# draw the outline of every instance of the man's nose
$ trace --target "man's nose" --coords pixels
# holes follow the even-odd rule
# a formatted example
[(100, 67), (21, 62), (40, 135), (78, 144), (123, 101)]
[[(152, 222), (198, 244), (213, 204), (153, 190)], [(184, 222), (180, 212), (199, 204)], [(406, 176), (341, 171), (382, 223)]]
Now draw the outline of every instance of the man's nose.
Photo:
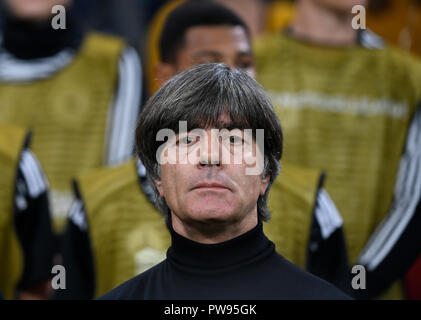
[(216, 133), (209, 134), (202, 139), (202, 143), (200, 151), (199, 165), (202, 166), (214, 165), (219, 166), (221, 165), (221, 157), (219, 137)]

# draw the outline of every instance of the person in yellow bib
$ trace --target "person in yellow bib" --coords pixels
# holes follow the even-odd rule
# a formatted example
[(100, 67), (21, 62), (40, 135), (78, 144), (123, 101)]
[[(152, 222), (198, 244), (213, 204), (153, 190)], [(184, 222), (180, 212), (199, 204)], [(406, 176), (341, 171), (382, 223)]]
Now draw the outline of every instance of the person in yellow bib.
[(365, 30), (352, 15), (352, 5), (365, 5), (367, 1), (298, 0), (294, 20), (283, 33), (260, 38), (256, 45), (256, 55), (258, 79), (268, 92), (274, 103), (275, 110), (282, 121), (285, 134), (285, 160), (299, 165), (323, 169), (328, 177), (325, 186), (343, 216), (345, 233), (351, 265), (359, 264), (366, 268), (366, 289), (352, 291), (357, 297), (370, 298), (383, 293), (385, 298), (403, 298), (402, 291), (396, 285), (386, 292), (393, 282), (402, 276), (420, 252), (421, 244), (419, 235), (420, 221), (421, 175), (420, 165), (421, 135), (420, 115), (421, 89), (421, 63), (413, 56), (390, 46), (369, 30)]
[[(69, 284), (66, 290), (56, 292), (56, 298), (90, 298), (99, 296), (164, 259), (171, 240), (162, 215), (154, 208), (155, 197), (146, 177), (146, 170), (140, 161), (134, 159), (119, 167), (99, 169), (79, 176), (76, 185), (78, 200), (72, 208), (64, 242), (63, 253)], [(273, 213), (270, 222), (264, 224), (265, 231), (276, 246), (277, 251), (295, 264), (341, 287), (348, 284), (346, 274), (348, 269), (340, 215), (329, 196), (323, 188), (323, 178), (319, 170), (306, 169), (290, 164), (283, 164), (283, 171), (272, 187), (269, 199), (269, 207)], [(169, 16), (159, 17), (163, 24), (159, 39), (158, 51), (160, 56), (159, 64), (155, 66), (155, 77), (161, 85), (178, 73), (192, 66), (207, 62), (222, 62), (236, 69), (240, 69), (255, 76), (254, 56), (247, 27), (241, 19), (228, 9), (211, 1), (180, 2), (168, 12)]]
[[(0, 123), (20, 125), (31, 129), (34, 134), (32, 147), (41, 162), (51, 185), (51, 207), (57, 232), (61, 230), (72, 201), (71, 179), (81, 172), (105, 165), (116, 165), (129, 159), (133, 153), (132, 135), (139, 110), (141, 94), (141, 68), (137, 52), (118, 38), (82, 30), (75, 21), (70, 0), (46, 0), (29, 2), (20, 0), (7, 0), (2, 2), (3, 7), (3, 16), (0, 30)], [(51, 12), (54, 5), (59, 5), (60, 11), (55, 14)], [(64, 18), (57, 20), (64, 11)], [(59, 23), (60, 29), (54, 26)]]
[(0, 259), (1, 263), (0, 276), (0, 290), (4, 295), (6, 299), (48, 299), (51, 293), (51, 287), (50, 280), (54, 254), (57, 248), (51, 225), (48, 198), (48, 182), (37, 159), (29, 147), (30, 136), (25, 129), (20, 127), (0, 125)]

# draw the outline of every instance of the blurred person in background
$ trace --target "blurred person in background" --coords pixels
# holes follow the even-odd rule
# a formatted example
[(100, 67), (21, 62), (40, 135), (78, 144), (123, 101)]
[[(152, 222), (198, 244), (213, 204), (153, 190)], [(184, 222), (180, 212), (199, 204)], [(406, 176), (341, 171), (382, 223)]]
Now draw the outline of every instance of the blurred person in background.
[(229, 8), (238, 14), (246, 23), (250, 29), (253, 38), (259, 37), (259, 36), (269, 32), (269, 33), (278, 32), (283, 29), (293, 20), (295, 13), (295, 0), (217, 0), (215, 1)]
[[(125, 164), (114, 168), (102, 168), (78, 176), (75, 188), (78, 199), (72, 207), (62, 249), (68, 278), (68, 289), (55, 292), (58, 299), (88, 299), (99, 296), (139, 273), (162, 261), (170, 244), (170, 239), (163, 217), (154, 207), (155, 199), (142, 164), (134, 159)], [(346, 250), (341, 227), (342, 220), (330, 198), (323, 188), (323, 177), (319, 170), (308, 170), (296, 166), (284, 164), (280, 179), (275, 180), (269, 199), (269, 206), (273, 214), (270, 222), (264, 224), (265, 232), (275, 244), (278, 252), (299, 266), (339, 286), (344, 285), (344, 275), (347, 271)], [(249, 31), (244, 22), (230, 10), (214, 2), (201, 0), (195, 1), (169, 3), (154, 19), (149, 45), (157, 48), (158, 60), (148, 60), (155, 68), (155, 78), (161, 86), (176, 74), (192, 66), (207, 62), (223, 62), (233, 68), (241, 69), (254, 77), (255, 73), (254, 59)]]
[(46, 299), (50, 297), (51, 289), (50, 279), (56, 243), (53, 233), (50, 218), (48, 199), (48, 182), (37, 159), (29, 148), (30, 136), (24, 128), (13, 126), (0, 125), (0, 259), (1, 263), (0, 276), (0, 291), (4, 293), (6, 299)]
[(285, 160), (304, 166), (323, 169), (327, 174), (326, 188), (343, 216), (345, 236), (351, 264), (360, 264), (366, 267), (366, 289), (348, 292), (360, 298), (372, 298), (380, 295), (384, 298), (403, 298), (402, 286), (394, 281), (403, 276), (420, 252), (421, 242), (419, 231), (421, 224), (420, 200), (421, 196), (421, 112), (420, 108), (421, 92), (421, 63), (410, 55), (390, 47), (378, 36), (368, 30), (353, 29), (351, 24), (353, 17), (351, 10), (354, 5), (367, 5), (367, 1), (347, 0), (298, 0), (295, 17), (289, 27), (279, 34), (262, 37), (256, 44), (256, 55), (258, 79), (272, 98), (276, 112), (282, 120), (285, 137)]
[[(277, 32), (291, 21), (295, 10), (295, 6), (293, 0), (215, 0), (215, 2), (226, 7), (237, 14), (245, 23), (250, 31), (251, 38), (253, 39), (268, 32)], [(160, 82), (156, 77), (156, 67), (160, 61), (160, 57), (158, 48), (158, 44), (164, 22), (169, 13), (186, 0), (173, 0), (167, 2), (157, 13), (152, 21), (148, 30), (148, 35), (146, 47), (144, 51), (147, 55), (146, 59), (148, 62), (145, 67), (147, 88), (150, 97), (160, 86)]]
[(215, 0), (215, 1), (234, 11), (246, 23), (250, 30), (251, 35), (253, 39), (267, 32), (279, 31), (283, 27), (289, 22), (290, 22), (294, 13), (294, 3), (290, 0)]
[[(421, 57), (421, 1), (417, 0), (371, 0), (367, 13), (367, 26), (392, 44), (396, 45)], [(421, 299), (421, 254), (405, 277), (406, 294), (408, 299)]]
[[(71, 0), (3, 0), (0, 33), (0, 123), (20, 125), (31, 129), (35, 133), (32, 146), (40, 161), (51, 184), (51, 207), (56, 231), (61, 231), (72, 201), (71, 178), (83, 171), (103, 165), (116, 165), (130, 158), (133, 152), (132, 135), (139, 110), (141, 91), (141, 70), (138, 55), (134, 49), (128, 46), (119, 38), (82, 30), (75, 21)], [(65, 9), (65, 29), (53, 29), (52, 22), (56, 15), (51, 12), (54, 5), (62, 5)]]
[(128, 42), (130, 44), (134, 46), (138, 45), (140, 39), (140, 52), (143, 52), (144, 46), (144, 40), (150, 22), (155, 14), (163, 4), (169, 1), (167, 0), (125, 0), (124, 5), (119, 0), (90, 0), (91, 12), (90, 16), (97, 20), (89, 24), (97, 30), (118, 35), (125, 38)]
[(367, 9), (367, 27), (391, 43), (397, 45), (403, 49), (411, 52), (421, 57), (421, 0), (371, 0)]

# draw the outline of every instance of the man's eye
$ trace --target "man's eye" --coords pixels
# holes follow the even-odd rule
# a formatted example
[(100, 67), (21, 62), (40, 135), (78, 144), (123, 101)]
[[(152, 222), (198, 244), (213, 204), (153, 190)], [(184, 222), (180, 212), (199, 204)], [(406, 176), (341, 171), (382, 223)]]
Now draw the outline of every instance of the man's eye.
[(229, 135), (229, 142), (232, 144), (238, 144), (242, 143), (242, 138), (240, 137), (231, 135), (230, 137)]
[(236, 67), (241, 70), (245, 70), (250, 68), (251, 66), (252, 68), (252, 63), (245, 62), (237, 64), (237, 66)]
[(221, 59), (215, 58), (209, 57), (211, 58), (204, 58), (198, 61), (198, 64), (212, 63), (216, 63), (223, 62)]
[(194, 142), (194, 141), (193, 137), (185, 136), (187, 137), (184, 137), (179, 140), (179, 144), (189, 145), (190, 144)]

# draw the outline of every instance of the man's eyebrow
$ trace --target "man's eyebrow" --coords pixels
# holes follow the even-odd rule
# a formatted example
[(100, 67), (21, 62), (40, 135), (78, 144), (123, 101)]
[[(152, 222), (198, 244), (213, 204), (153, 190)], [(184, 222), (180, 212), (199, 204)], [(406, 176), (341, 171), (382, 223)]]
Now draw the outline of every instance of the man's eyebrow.
[(248, 51), (243, 51), (239, 52), (239, 57), (253, 57), (253, 54), (251, 50), (246, 50)]

